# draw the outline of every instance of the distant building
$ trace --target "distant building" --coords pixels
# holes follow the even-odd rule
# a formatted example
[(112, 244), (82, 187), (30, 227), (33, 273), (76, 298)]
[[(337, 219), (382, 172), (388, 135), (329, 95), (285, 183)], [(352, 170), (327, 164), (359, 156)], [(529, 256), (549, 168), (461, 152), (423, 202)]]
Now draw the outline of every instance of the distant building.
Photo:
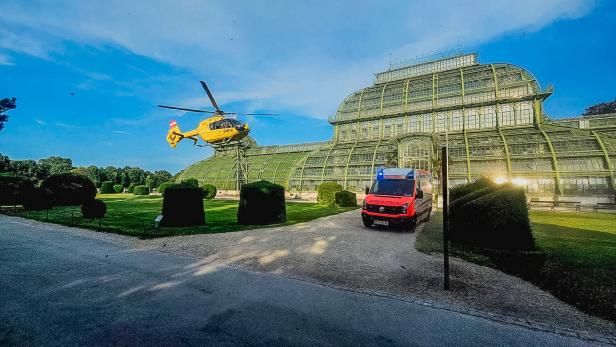
[[(336, 114), (328, 120), (334, 127), (334, 137), (327, 142), (261, 147), (255, 144), (246, 151), (246, 181), (263, 179), (284, 185), (290, 192), (313, 192), (321, 182), (334, 181), (343, 185), (346, 189), (359, 192), (371, 184), (376, 170), (390, 161), (396, 161), (398, 166), (432, 170), (438, 177), (439, 148), (448, 142), (450, 157), (450, 177), (453, 185), (468, 182), (480, 176), (486, 176), (500, 182), (510, 181), (524, 187), (531, 196), (569, 195), (605, 198), (614, 193), (616, 162), (616, 114), (553, 120), (543, 113), (543, 101), (551, 95), (553, 88), (541, 89), (535, 77), (523, 68), (509, 64), (479, 64), (476, 54), (466, 54), (400, 67), (376, 74), (374, 85), (356, 91), (343, 100)], [(189, 167), (180, 174), (180, 178), (196, 178), (202, 183), (212, 183), (220, 189), (235, 189), (237, 171), (235, 153), (220, 152)]]

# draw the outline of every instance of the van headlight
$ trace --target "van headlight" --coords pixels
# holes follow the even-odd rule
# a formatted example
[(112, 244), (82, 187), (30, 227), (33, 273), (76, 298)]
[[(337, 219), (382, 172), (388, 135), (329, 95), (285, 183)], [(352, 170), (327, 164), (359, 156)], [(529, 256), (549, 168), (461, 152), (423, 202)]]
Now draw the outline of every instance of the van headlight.
[(367, 204), (365, 198), (362, 203), (362, 209), (367, 209)]
[(408, 209), (409, 204), (408, 202), (404, 204), (401, 207), (401, 212), (402, 214), (406, 214)]

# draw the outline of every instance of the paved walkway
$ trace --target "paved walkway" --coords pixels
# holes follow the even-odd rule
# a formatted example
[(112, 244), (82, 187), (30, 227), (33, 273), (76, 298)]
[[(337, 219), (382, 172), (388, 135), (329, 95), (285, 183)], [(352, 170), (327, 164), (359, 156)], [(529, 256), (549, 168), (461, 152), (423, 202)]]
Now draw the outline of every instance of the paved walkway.
[[(329, 322), (335, 317), (348, 322), (335, 328), (351, 329), (341, 336), (361, 327), (369, 335), (358, 335), (375, 344), (386, 343), (377, 339), (376, 331), (361, 325), (368, 324), (388, 332), (380, 335), (400, 344), (404, 342), (428, 343), (439, 330), (431, 330), (437, 320), (444, 319), (442, 328), (460, 329), (449, 338), (463, 338), (468, 332), (462, 326), (448, 326), (456, 322), (495, 330), (492, 324), (516, 330), (520, 334), (531, 336), (542, 330), (591, 341), (616, 342), (614, 324), (587, 316), (526, 282), (491, 269), (452, 259), (452, 292), (441, 291), (441, 259), (414, 251), (414, 234), (364, 229), (355, 211), (310, 222), (286, 227), (222, 234), (189, 236), (144, 240), (47, 224), (11, 217), (0, 216), (0, 287), (14, 291), (12, 300), (32, 300), (31, 295), (43, 301), (28, 308), (34, 310), (58, 293), (65, 298), (56, 304), (62, 309), (75, 298), (84, 298), (88, 303), (102, 293), (101, 285), (116, 296), (103, 295), (108, 304), (121, 306), (134, 299), (136, 305), (169, 300), (156, 293), (172, 293), (182, 311), (191, 310), (189, 298), (200, 301), (193, 291), (195, 283), (208, 278), (224, 282), (218, 288), (235, 294), (227, 303), (246, 297), (274, 304), (278, 295), (291, 295), (281, 309), (295, 312), (301, 308), (287, 305), (295, 300), (311, 318)], [(408, 340), (411, 336), (398, 334), (371, 319), (384, 315), (402, 324), (407, 318), (409, 330), (428, 339)], [(334, 307), (351, 312), (334, 314), (322, 305), (339, 296), (345, 305)], [(514, 332), (509, 340), (496, 333), (486, 343), (524, 343)], [(19, 338), (19, 327), (10, 327), (5, 331), (0, 330), (0, 337)], [(233, 315), (234, 324), (249, 324), (251, 315)], [(318, 333), (323, 326), (312, 332), (323, 338), (318, 342), (333, 341), (331, 335)], [(467, 336), (480, 339), (481, 329)], [(138, 319), (132, 313), (121, 311), (129, 319)], [(18, 302), (11, 312), (16, 315), (21, 308)], [(163, 312), (158, 312), (163, 320), (170, 321)], [(111, 309), (108, 319), (119, 313)], [(278, 324), (273, 316), (268, 324)], [(99, 324), (109, 324), (90, 317)], [(179, 319), (173, 309), (171, 317)], [(263, 287), (253, 288), (257, 281)], [(558, 341), (571, 343), (575, 340)], [(261, 294), (250, 294), (254, 290)]]
[(350, 346), (373, 345), (495, 345), (554, 346), (592, 345), (596, 342), (499, 322), (471, 315), (416, 304), (391, 298), (342, 290), (285, 277), (243, 270), (226, 266), (207, 266), (191, 258), (154, 251), (138, 250), (129, 244), (110, 238), (90, 237), (91, 233), (67, 232), (64, 227), (56, 228), (0, 217), (0, 345), (7, 345), (244, 345), (331, 345)]

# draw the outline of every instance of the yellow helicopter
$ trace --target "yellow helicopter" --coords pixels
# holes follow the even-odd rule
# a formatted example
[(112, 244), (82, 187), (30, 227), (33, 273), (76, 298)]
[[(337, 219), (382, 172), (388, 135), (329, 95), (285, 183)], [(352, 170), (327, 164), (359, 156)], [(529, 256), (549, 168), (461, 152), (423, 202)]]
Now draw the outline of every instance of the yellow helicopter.
[(234, 143), (241, 140), (248, 135), (250, 129), (248, 125), (232, 118), (226, 118), (225, 115), (275, 116), (276, 114), (269, 113), (226, 113), (219, 108), (210, 90), (204, 81), (200, 81), (201, 85), (207, 94), (215, 111), (204, 110), (162, 105), (158, 105), (158, 107), (192, 112), (205, 113), (210, 113), (214, 115), (200, 122), (197, 128), (183, 133), (175, 120), (169, 121), (169, 128), (166, 139), (172, 148), (176, 147), (177, 143), (184, 139), (188, 139), (193, 140), (196, 146), (198, 141), (197, 135), (208, 145), (215, 147), (221, 146), (225, 144)]

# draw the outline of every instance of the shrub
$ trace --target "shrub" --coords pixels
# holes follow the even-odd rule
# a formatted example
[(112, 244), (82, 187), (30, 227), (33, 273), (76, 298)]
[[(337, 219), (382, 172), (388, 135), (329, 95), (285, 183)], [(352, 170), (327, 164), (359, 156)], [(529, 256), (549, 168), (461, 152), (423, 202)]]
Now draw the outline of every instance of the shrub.
[(134, 191), (133, 194), (136, 195), (149, 195), (150, 193), (149, 189), (147, 186), (143, 185), (138, 185), (134, 187)]
[(116, 193), (122, 193), (124, 189), (124, 187), (120, 184), (115, 184), (117, 185), (113, 185), (113, 191)]
[(100, 193), (103, 194), (110, 194), (115, 193), (114, 188), (114, 183), (111, 181), (105, 181), (101, 183)]
[(188, 185), (195, 187), (199, 187), (199, 183), (197, 179), (191, 178), (189, 178), (187, 179), (183, 180), (179, 183), (183, 184)]
[(51, 191), (47, 189), (39, 188), (35, 188), (25, 193), (25, 198), (23, 202), (23, 206), (25, 210), (33, 211), (48, 210), (53, 209), (53, 195)]
[(318, 203), (326, 205), (334, 205), (335, 201), (335, 196), (336, 192), (342, 191), (342, 187), (340, 184), (333, 182), (325, 182), (318, 186), (317, 191), (317, 199)]
[(497, 185), (491, 180), (486, 177), (481, 177), (471, 183), (460, 185), (453, 188), (449, 190), (449, 198), (451, 202), (458, 199), (465, 195), (466, 195), (477, 190), (489, 187), (496, 187)]
[(213, 185), (209, 184), (205, 184), (201, 187), (204, 191), (204, 199), (209, 200), (214, 199), (217, 193), (217, 188)]
[(534, 249), (534, 241), (531, 230), (526, 202), (526, 197), (524, 191), (511, 185), (504, 185), (489, 193), (469, 201), (462, 205), (455, 206), (451, 211), (455, 218), (451, 220), (451, 236), (453, 241), (483, 248), (529, 251)]
[(349, 191), (343, 190), (342, 191), (336, 192), (335, 195), (335, 203), (337, 206), (344, 207), (353, 207), (357, 206), (357, 198), (355, 193)]
[(94, 183), (87, 177), (83, 175), (72, 173), (64, 173), (50, 176), (42, 182), (41, 188), (48, 189), (52, 192), (54, 204), (59, 206), (72, 205), (80, 205), (95, 198), (96, 194), (96, 189)]
[(130, 194), (134, 193), (134, 188), (138, 185), (134, 183), (131, 183), (128, 188), (127, 191), (127, 193), (131, 193)]
[(33, 183), (29, 180), (21, 177), (9, 176), (0, 176), (0, 205), (15, 205), (22, 204), (24, 200), (25, 195), (29, 192), (34, 189)]
[(239, 204), (237, 218), (239, 224), (265, 224), (282, 223), (286, 221), (286, 209), (284, 191), (284, 187), (280, 185), (275, 184), (265, 181), (252, 182), (254, 183), (245, 184), (241, 187)]
[(106, 204), (102, 201), (98, 199), (94, 199), (84, 203), (81, 207), (81, 212), (83, 217), (91, 219), (98, 218), (103, 218), (107, 212), (107, 208)]
[(171, 226), (175, 227), (186, 226), (195, 226), (205, 224), (205, 217), (203, 199), (203, 189), (202, 188), (181, 184), (168, 186), (163, 197), (163, 206), (162, 210), (163, 218), (161, 224), (164, 226)]
[(170, 186), (173, 185), (177, 184), (169, 180), (169, 182), (165, 182), (160, 185), (157, 189), (157, 192), (161, 193), (159, 194), (164, 194), (165, 189)]

